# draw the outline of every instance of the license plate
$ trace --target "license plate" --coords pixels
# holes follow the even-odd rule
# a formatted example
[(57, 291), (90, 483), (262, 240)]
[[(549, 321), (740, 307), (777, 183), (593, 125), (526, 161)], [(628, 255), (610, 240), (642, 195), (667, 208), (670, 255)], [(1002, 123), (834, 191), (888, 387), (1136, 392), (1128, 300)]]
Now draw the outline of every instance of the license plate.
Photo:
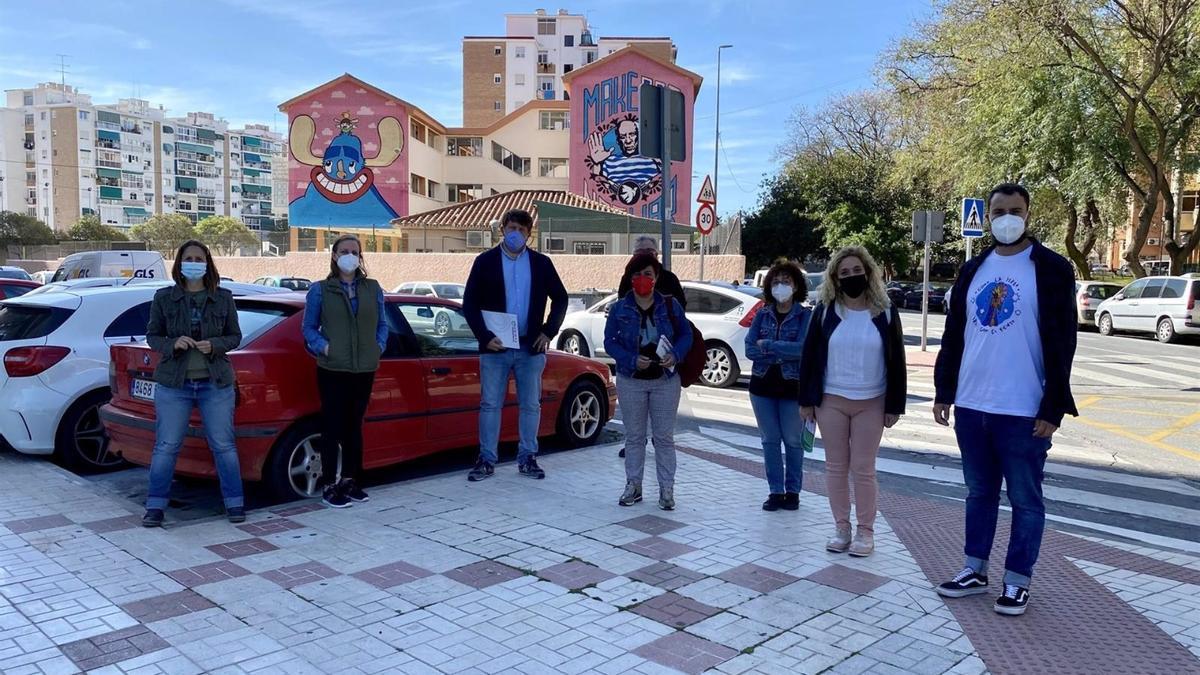
[(135, 398), (148, 401), (154, 401), (156, 383), (152, 381), (137, 379), (132, 380), (131, 394)]

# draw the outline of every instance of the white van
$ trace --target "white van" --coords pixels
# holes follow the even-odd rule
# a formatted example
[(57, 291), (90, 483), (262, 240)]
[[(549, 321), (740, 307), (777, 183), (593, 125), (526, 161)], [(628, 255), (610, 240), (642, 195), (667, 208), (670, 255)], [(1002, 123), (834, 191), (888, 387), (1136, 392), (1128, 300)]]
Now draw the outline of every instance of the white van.
[(154, 280), (170, 280), (161, 253), (154, 251), (90, 251), (73, 254), (64, 259), (50, 281), (55, 282), (82, 278), (115, 277)]

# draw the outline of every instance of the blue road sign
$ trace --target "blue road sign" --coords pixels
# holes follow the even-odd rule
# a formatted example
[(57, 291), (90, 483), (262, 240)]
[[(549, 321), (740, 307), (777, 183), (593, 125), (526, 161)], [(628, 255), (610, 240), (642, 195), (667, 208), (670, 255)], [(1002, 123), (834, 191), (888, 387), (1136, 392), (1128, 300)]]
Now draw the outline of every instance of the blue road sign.
[(962, 199), (961, 217), (960, 221), (962, 230), (962, 236), (965, 238), (978, 238), (983, 236), (983, 224), (985, 209), (984, 199), (968, 198)]

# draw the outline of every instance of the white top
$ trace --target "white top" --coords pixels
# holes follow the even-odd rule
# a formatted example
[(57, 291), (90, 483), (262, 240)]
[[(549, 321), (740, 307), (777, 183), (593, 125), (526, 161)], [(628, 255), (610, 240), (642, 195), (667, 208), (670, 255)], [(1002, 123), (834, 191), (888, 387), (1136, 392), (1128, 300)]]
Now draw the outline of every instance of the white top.
[(1044, 391), (1044, 361), (1039, 329), (1036, 276), (1030, 248), (1014, 256), (989, 255), (977, 271), (966, 298), (966, 320), (963, 357), (958, 376), (956, 406), (987, 413), (1033, 418), (1039, 410)]
[(886, 394), (886, 376), (883, 340), (869, 310), (852, 310), (838, 305), (837, 310), (842, 319), (829, 338), (824, 394), (836, 395), (851, 400), (870, 400)]

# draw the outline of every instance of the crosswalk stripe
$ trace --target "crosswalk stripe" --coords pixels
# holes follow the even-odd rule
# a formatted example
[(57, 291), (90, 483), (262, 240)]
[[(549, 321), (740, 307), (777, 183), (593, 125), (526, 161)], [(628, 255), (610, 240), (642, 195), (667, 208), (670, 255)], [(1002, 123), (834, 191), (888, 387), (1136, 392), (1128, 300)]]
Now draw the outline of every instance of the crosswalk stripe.
[[(1197, 383), (1197, 376), (1177, 373), (1169, 370), (1159, 370), (1126, 363), (1122, 363), (1120, 367), (1121, 371), (1135, 375), (1140, 374), (1148, 378), (1171, 382), (1176, 384), (1193, 385)], [(1146, 387), (1153, 386), (1149, 383), (1143, 382), (1139, 386)]]

